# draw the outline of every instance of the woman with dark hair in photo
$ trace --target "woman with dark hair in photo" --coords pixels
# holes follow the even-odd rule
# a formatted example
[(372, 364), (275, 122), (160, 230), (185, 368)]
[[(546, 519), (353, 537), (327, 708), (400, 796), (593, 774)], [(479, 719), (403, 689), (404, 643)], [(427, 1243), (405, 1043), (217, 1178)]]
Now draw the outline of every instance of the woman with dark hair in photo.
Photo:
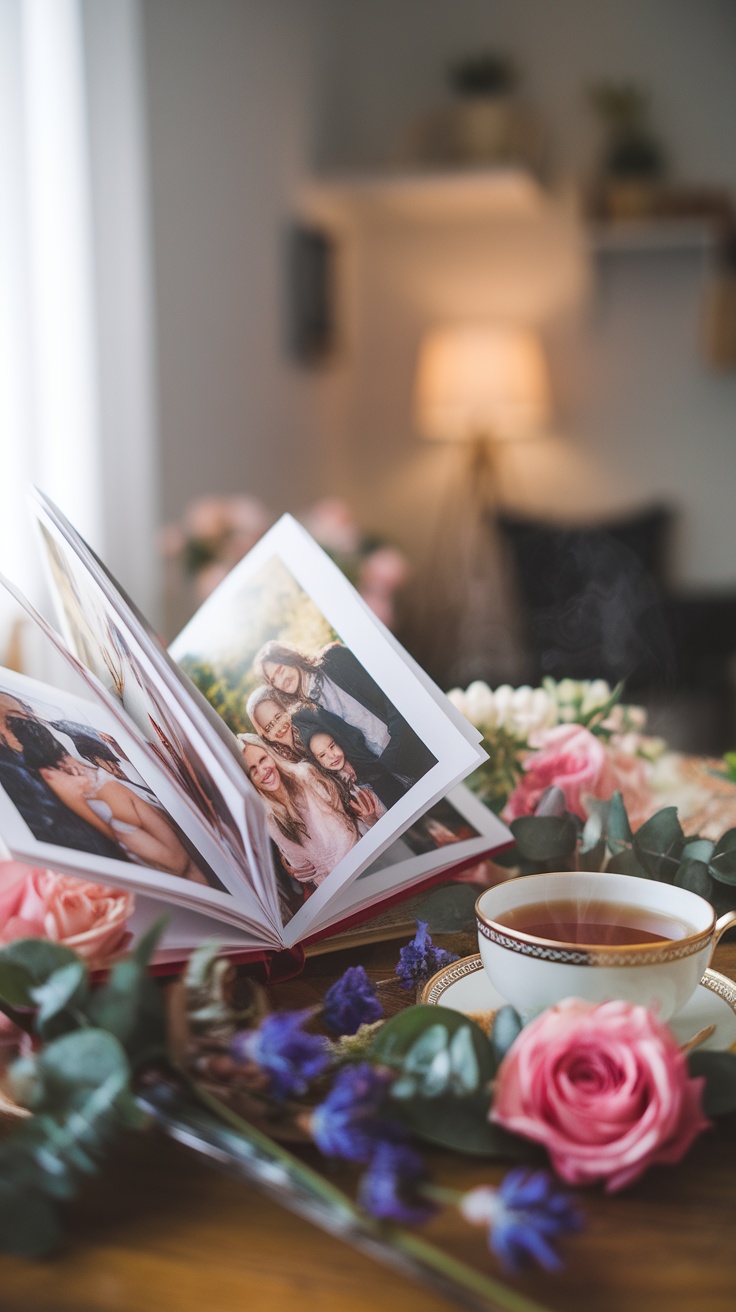
[(309, 758), (340, 781), (350, 791), (370, 790), (381, 806), (374, 818), (382, 814), (403, 796), (410, 785), (410, 781), (397, 776), (387, 769), (382, 759), (375, 756), (368, 748), (359, 732), (331, 713), (318, 706), (301, 705), (292, 710), (292, 722), (297, 735), (303, 744)]
[(289, 698), (310, 701), (331, 712), (362, 733), (367, 746), (392, 771), (416, 782), (436, 763), (436, 759), (351, 651), (340, 642), (331, 643), (313, 658), (286, 643), (270, 640), (259, 652), (254, 662), (256, 670), (266, 683)]
[(304, 759), (305, 751), (294, 733), (290, 712), (293, 700), (269, 685), (263, 685), (251, 693), (246, 702), (246, 713), (256, 729), (256, 733), (284, 759), (293, 763)]
[(127, 859), (194, 882), (208, 884), (207, 880), (178, 839), (171, 825), (159, 810), (135, 795), (123, 784), (91, 766), (70, 756), (66, 748), (44, 725), (27, 722), (23, 729), (25, 762), (37, 771), (47, 786), (66, 807), (117, 844)]
[(251, 781), (266, 804), (269, 831), (290, 874), (298, 881), (314, 887), (318, 887), (355, 845), (360, 835), (357, 818), (345, 809), (342, 792), (336, 783), (308, 761), (293, 764), (278, 756), (273, 747), (254, 734), (239, 734), (238, 739), (241, 744), (246, 770)]

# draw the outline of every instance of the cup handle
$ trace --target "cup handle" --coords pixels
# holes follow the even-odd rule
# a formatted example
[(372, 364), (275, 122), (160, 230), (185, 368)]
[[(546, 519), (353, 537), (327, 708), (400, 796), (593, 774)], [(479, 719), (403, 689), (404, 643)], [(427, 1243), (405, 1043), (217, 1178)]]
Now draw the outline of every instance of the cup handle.
[(736, 910), (731, 910), (723, 915), (716, 921), (713, 938), (712, 951), (715, 949), (724, 933), (729, 929), (736, 925)]

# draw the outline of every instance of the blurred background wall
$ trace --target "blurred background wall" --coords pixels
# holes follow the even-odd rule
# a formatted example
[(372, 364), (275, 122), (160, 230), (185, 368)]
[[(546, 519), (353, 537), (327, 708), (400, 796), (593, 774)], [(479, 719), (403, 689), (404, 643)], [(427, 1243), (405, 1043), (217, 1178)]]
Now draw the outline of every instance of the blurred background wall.
[[(310, 371), (285, 355), (285, 239), (308, 179), (341, 171), (385, 168), (411, 120), (444, 97), (446, 65), (461, 54), (491, 47), (511, 52), (523, 73), (524, 90), (545, 124), (545, 174), (556, 189), (591, 176), (597, 129), (585, 103), (585, 86), (596, 79), (635, 79), (651, 90), (654, 117), (676, 177), (731, 186), (736, 182), (736, 12), (728, 0), (621, 0), (614, 6), (599, 0), (409, 0), (346, 5), (337, 0), (143, 0), (143, 39), (153, 224), (162, 516), (169, 519), (202, 490), (250, 490), (278, 509), (293, 509), (326, 490), (346, 495), (368, 526), (387, 532), (413, 552), (429, 534), (448, 452), (424, 449), (411, 428), (411, 380), (419, 334), (429, 319), (478, 311), (478, 262), (488, 285), (503, 262), (509, 231), (432, 225), (430, 233), (397, 223), (345, 252), (353, 296), (339, 325), (335, 360)], [(519, 452), (509, 473), (508, 497), (537, 510), (585, 514), (662, 497), (680, 506), (674, 566), (679, 579), (703, 584), (731, 581), (736, 570), (736, 537), (731, 533), (736, 375), (714, 376), (702, 362), (701, 333), (709, 260), (694, 247), (645, 253), (592, 252), (588, 291), (537, 309), (517, 272), (519, 300), (543, 321), (552, 363), (556, 440), (534, 455)]]

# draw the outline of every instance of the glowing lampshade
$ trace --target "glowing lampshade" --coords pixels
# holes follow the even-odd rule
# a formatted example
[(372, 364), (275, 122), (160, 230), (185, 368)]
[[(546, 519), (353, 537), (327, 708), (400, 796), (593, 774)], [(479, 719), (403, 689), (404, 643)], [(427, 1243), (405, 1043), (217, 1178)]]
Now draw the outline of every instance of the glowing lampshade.
[(414, 410), (418, 431), (426, 438), (447, 441), (462, 441), (483, 438), (502, 440), (531, 436), (542, 427), (549, 413), (549, 393), (546, 363), (538, 337), (528, 329), (497, 325), (443, 327), (428, 332), (422, 341), (415, 383)]

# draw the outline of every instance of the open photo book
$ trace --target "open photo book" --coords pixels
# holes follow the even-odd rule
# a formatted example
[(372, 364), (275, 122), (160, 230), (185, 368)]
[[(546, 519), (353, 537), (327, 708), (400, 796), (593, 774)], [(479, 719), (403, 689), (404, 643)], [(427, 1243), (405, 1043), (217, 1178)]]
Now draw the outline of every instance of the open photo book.
[(130, 927), (136, 937), (165, 909), (168, 921), (160, 947), (160, 962), (183, 960), (198, 943), (213, 937), (242, 960), (290, 950), (332, 934), (446, 871), (497, 851), (511, 842), (507, 828), (460, 783), (485, 757), (478, 733), (457, 711), (373, 614), (328, 556), (290, 516), (282, 517), (207, 599), (168, 650), (79, 535), (43, 494), (34, 492), (32, 504), (60, 625), (57, 633), (6, 578), (0, 579), (81, 678), (89, 695), (78, 697), (8, 670), (0, 670), (0, 855), (132, 891), (137, 901)]

